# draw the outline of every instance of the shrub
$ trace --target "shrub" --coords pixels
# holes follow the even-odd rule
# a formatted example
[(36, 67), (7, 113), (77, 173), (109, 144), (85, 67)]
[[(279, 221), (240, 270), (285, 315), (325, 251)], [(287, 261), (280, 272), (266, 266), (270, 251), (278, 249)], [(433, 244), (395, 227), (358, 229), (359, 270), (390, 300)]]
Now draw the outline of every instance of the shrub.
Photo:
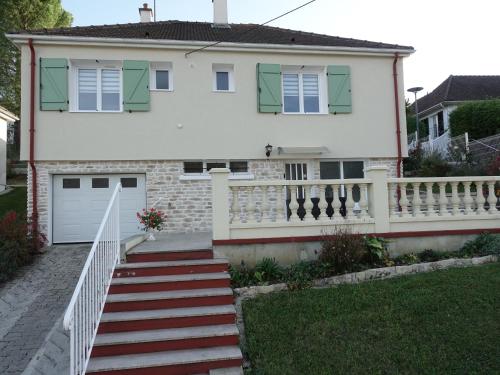
[(356, 266), (360, 264), (366, 256), (367, 252), (365, 242), (363, 236), (357, 233), (353, 233), (348, 226), (336, 226), (332, 235), (324, 235), (321, 242), (321, 250), (319, 260), (332, 266), (335, 271), (339, 273), (354, 270)]
[(424, 158), (424, 154), (420, 144), (418, 144), (417, 147), (409, 151), (409, 156), (403, 160), (403, 167), (405, 174), (410, 174), (412, 175), (418, 171), (421, 167), (422, 159)]
[(315, 263), (303, 261), (292, 265), (286, 270), (285, 281), (289, 290), (297, 290), (306, 288), (312, 286), (312, 280), (317, 277), (318, 273), (315, 267)]
[(450, 128), (452, 136), (457, 136), (468, 132), (471, 139), (478, 139), (490, 136), (496, 134), (500, 131), (500, 99), (493, 100), (472, 102), (463, 104), (450, 114)]
[(258, 262), (257, 262), (254, 273), (254, 278), (260, 283), (264, 283), (271, 282), (279, 280), (282, 276), (283, 272), (281, 268), (277, 262), (274, 258), (264, 258)]
[(253, 276), (253, 272), (247, 268), (246, 264), (242, 261), (239, 268), (229, 265), (229, 272), (231, 279), (231, 285), (236, 288), (249, 286), (254, 284)]
[(422, 159), (420, 168), (418, 172), (418, 177), (443, 177), (448, 175), (451, 169), (451, 167), (446, 160), (441, 157), (439, 153), (431, 153)]
[(420, 261), (425, 262), (432, 262), (437, 261), (444, 258), (443, 255), (433, 250), (429, 249), (428, 249), (418, 254)]
[(369, 237), (365, 236), (364, 240), (367, 251), (365, 262), (369, 264), (380, 264), (384, 263), (388, 260), (389, 256), (387, 249), (387, 242), (384, 238), (376, 237)]
[(11, 278), (19, 268), (31, 262), (37, 250), (43, 246), (45, 242), (45, 237), (38, 233), (33, 233), (30, 229), (29, 223), (24, 219), (20, 218), (15, 211), (8, 211), (0, 221), (0, 282), (3, 282)]
[(459, 251), (459, 255), (467, 257), (472, 256), (482, 256), (489, 255), (500, 254), (500, 235), (485, 233), (478, 236), (474, 239), (466, 243)]

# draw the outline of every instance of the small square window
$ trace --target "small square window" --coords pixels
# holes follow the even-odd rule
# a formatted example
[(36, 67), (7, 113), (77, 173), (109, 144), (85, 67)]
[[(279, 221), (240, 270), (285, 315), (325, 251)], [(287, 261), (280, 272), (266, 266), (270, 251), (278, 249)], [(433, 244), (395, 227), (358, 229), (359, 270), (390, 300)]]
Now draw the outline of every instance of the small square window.
[(92, 178), (92, 188), (109, 188), (109, 179), (107, 178)]
[(137, 178), (121, 178), (120, 181), (122, 185), (123, 188), (136, 188), (137, 186)]
[(79, 189), (80, 187), (80, 179), (78, 178), (64, 178), (63, 181), (63, 189)]
[(207, 165), (207, 171), (209, 171), (213, 168), (225, 168), (227, 167), (225, 162), (208, 162)]
[(247, 173), (248, 171), (248, 162), (244, 161), (231, 161), (230, 164), (230, 169), (231, 173)]
[(169, 71), (167, 70), (156, 70), (156, 89), (161, 90), (168, 90), (170, 89), (169, 84)]
[(229, 72), (224, 72), (218, 71), (220, 72), (216, 72), (216, 90), (219, 91), (229, 91)]
[(199, 161), (201, 162), (184, 162), (184, 173), (203, 173), (203, 162)]

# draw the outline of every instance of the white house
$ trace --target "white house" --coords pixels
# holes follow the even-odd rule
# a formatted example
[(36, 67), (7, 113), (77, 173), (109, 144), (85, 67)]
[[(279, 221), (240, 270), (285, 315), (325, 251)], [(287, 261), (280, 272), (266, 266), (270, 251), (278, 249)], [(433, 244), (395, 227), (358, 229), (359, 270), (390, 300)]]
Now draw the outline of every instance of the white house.
[(7, 140), (8, 128), (9, 126), (19, 119), (18, 117), (3, 107), (0, 106), (0, 191), (4, 191), (6, 187), (7, 167), (7, 146), (8, 138)]
[(428, 127), (429, 135), (429, 142), (423, 145), (432, 149), (431, 145), (435, 145), (434, 149), (441, 149), (446, 153), (448, 144), (450, 137), (449, 133), (450, 123), (450, 114), (461, 104), (467, 102), (500, 98), (500, 76), (451, 75), (445, 80), (438, 87), (418, 100), (419, 119)]
[[(136, 211), (152, 205), (167, 212), (169, 232), (207, 231), (211, 229), (211, 198), (209, 169), (216, 167), (229, 167), (232, 179), (274, 179), (361, 178), (366, 167), (383, 164), (390, 166), (391, 176), (397, 176), (398, 160), (407, 155), (404, 113), (403, 58), (414, 52), (412, 47), (365, 41), (250, 24), (229, 24), (224, 11), (216, 23), (172, 21), (151, 22), (149, 9), (142, 9), (141, 23), (27, 31), (7, 35), (21, 49), (22, 65), (21, 159), (29, 161), (30, 169), (28, 174), (29, 212), (36, 200), (39, 225), (53, 243), (92, 241), (113, 187), (120, 181), (123, 185), (122, 234), (128, 236), (138, 231)], [(34, 151), (30, 156), (30, 127), (34, 128)], [(266, 156), (266, 145), (272, 146), (270, 157)], [(34, 88), (33, 104), (28, 93)], [(32, 109), (34, 113), (32, 124), (29, 116)], [(37, 190), (33, 190), (35, 175)]]

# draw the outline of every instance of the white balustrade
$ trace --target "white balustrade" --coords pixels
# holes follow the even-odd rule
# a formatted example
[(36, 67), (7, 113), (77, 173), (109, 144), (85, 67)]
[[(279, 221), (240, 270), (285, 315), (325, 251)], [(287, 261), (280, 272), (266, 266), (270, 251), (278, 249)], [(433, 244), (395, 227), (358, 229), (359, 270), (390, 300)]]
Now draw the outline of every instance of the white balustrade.
[[(296, 180), (266, 181), (228, 181), (230, 194), (232, 202), (230, 208), (231, 217), (230, 224), (235, 225), (248, 224), (260, 226), (270, 223), (299, 222), (309, 223), (318, 222), (328, 222), (334, 219), (340, 223), (346, 219), (355, 220), (364, 220), (370, 218), (368, 197), (371, 183), (368, 179), (352, 179), (348, 180), (308, 180), (300, 181)], [(330, 203), (334, 213), (330, 217), (327, 213)], [(345, 198), (345, 214), (342, 215), (342, 202)], [(331, 203), (327, 197), (327, 191), (332, 192)], [(240, 219), (240, 215), (246, 218), (244, 222)], [(343, 197), (338, 193), (343, 190)], [(239, 194), (242, 190), (246, 194)], [(288, 198), (288, 202), (285, 201), (284, 197)]]
[(363, 233), (383, 233), (419, 231), (462, 230), (466, 228), (477, 230), (497, 228), (500, 217), (497, 194), (500, 176), (478, 177), (387, 178), (387, 170), (383, 167), (367, 169), (367, 179), (321, 180), (283, 180), (249, 181), (228, 179), (229, 171), (217, 171), (225, 178), (215, 178), (213, 191), (225, 191), (227, 201), (221, 196), (214, 200), (213, 222), (218, 231), (215, 240), (297, 236), (306, 235), (319, 235), (333, 225), (351, 224)]
[[(460, 217), (473, 215), (477, 216), (500, 213), (496, 206), (498, 199), (494, 188), (500, 181), (500, 177), (439, 177), (435, 178), (388, 178), (389, 202), (390, 217), (410, 218), (434, 217), (437, 221), (439, 217)], [(412, 194), (407, 193), (406, 187), (412, 185)], [(436, 186), (439, 190), (437, 196), (433, 190)], [(399, 186), (399, 199), (396, 191)], [(411, 202), (411, 215), (408, 207)], [(425, 189), (419, 190), (423, 183)]]
[(65, 329), (70, 331), (70, 375), (84, 375), (86, 370), (111, 281), (116, 264), (120, 262), (120, 210), (119, 199), (122, 188), (120, 182), (116, 187), (108, 205), (74, 292), (64, 316), (63, 324)]

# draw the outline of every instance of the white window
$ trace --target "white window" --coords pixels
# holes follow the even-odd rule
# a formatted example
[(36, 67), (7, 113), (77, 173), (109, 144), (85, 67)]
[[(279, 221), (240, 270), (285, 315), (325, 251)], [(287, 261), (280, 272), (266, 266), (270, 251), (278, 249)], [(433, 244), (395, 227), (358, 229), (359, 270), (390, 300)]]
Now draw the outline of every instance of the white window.
[(229, 64), (213, 64), (213, 91), (218, 92), (235, 92), (234, 75), (234, 66)]
[(173, 91), (173, 74), (172, 63), (166, 62), (152, 62), (150, 66), (150, 84), (151, 90), (158, 91)]
[(242, 160), (220, 161), (184, 161), (184, 174), (179, 178), (182, 180), (205, 180), (210, 179), (209, 171), (213, 168), (229, 168), (230, 172), (230, 179), (252, 179), (255, 177), (248, 172), (248, 162)]
[(73, 98), (70, 102), (72, 105), (72, 111), (91, 112), (118, 112), (122, 111), (122, 76), (121, 67), (116, 64), (90, 62), (86, 61), (72, 62), (72, 70), (74, 78), (71, 80), (72, 90), (70, 91)]
[(290, 68), (284, 68), (282, 76), (283, 108), (283, 113), (308, 114), (313, 114), (326, 113), (326, 86), (324, 69), (302, 67), (297, 70)]

